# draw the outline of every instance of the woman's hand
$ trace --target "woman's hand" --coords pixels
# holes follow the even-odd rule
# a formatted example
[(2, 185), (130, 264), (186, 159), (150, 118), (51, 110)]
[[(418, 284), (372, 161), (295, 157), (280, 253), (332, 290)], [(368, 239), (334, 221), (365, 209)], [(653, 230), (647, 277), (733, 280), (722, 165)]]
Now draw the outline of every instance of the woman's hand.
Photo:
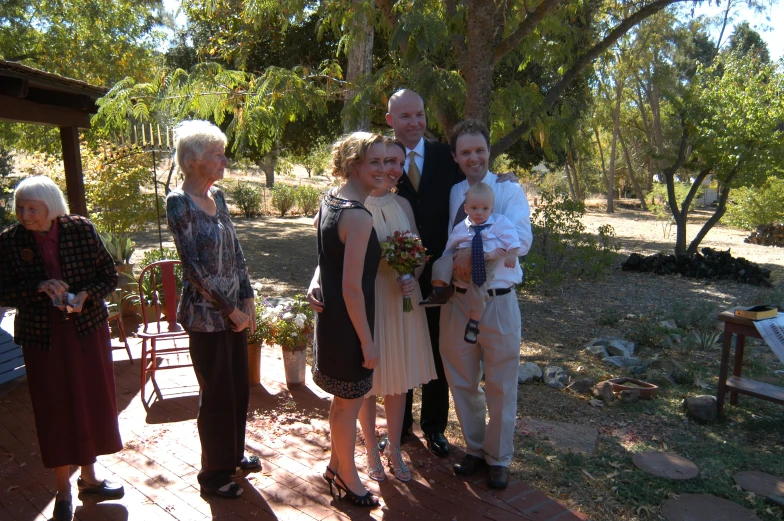
[(55, 306), (64, 311), (66, 303), (63, 298), (63, 294), (67, 294), (69, 288), (68, 284), (63, 281), (55, 279), (50, 279), (39, 284), (38, 288), (38, 292), (43, 292), (50, 298)]
[(403, 280), (403, 276), (398, 276), (397, 280), (400, 286), (401, 292), (404, 297), (411, 297), (413, 294), (415, 286), (417, 283), (416, 278), (410, 276)]
[(74, 298), (70, 300), (66, 306), (66, 310), (70, 313), (77, 313), (81, 312), (84, 304), (88, 297), (87, 292), (81, 290)]
[(231, 314), (229, 314), (229, 318), (234, 324), (232, 330), (236, 332), (240, 332), (249, 326), (249, 322), (250, 320), (248, 315), (242, 311), (239, 307), (235, 307)]
[(255, 303), (253, 298), (247, 298), (242, 300), (242, 311), (247, 315), (249, 319), (248, 324), (249, 334), (251, 335), (255, 333), (257, 325), (255, 307)]
[(364, 360), (362, 364), (363, 367), (369, 369), (373, 369), (377, 366), (379, 359), (379, 352), (373, 341), (368, 343), (363, 343), (361, 346), (362, 351)]

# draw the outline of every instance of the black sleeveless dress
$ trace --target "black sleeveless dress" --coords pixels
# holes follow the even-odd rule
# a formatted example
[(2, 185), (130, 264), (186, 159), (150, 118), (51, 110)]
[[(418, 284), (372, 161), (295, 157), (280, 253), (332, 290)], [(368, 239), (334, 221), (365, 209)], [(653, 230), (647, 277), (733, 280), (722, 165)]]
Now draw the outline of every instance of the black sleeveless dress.
[[(318, 231), (318, 254), (324, 311), (316, 315), (313, 374), (313, 381), (326, 392), (345, 399), (361, 398), (371, 389), (373, 370), (362, 367), (363, 357), (360, 341), (346, 308), (342, 288), (345, 248), (338, 235), (338, 222), (341, 212), (351, 210), (367, 211), (361, 203), (336, 197), (328, 193), (324, 197), (320, 209)], [(365, 255), (362, 282), (366, 313), (372, 334), (374, 327), (375, 301), (375, 280), (381, 256), (381, 249), (376, 233), (372, 229)]]

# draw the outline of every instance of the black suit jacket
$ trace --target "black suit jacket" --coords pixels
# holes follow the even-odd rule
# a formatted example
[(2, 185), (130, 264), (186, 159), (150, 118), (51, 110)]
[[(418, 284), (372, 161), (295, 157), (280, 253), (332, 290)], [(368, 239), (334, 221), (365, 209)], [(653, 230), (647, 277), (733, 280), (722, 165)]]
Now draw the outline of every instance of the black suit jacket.
[(448, 144), (430, 141), (425, 139), (424, 161), (419, 191), (415, 191), (407, 175), (403, 175), (398, 182), (398, 194), (407, 199), (413, 210), (416, 222), (423, 244), (427, 248), (430, 259), (420, 279), (420, 286), (425, 297), (429, 294), (431, 287), (431, 264), (442, 255), (448, 239), (449, 213), (449, 197), (452, 186), (466, 178), (453, 158)]

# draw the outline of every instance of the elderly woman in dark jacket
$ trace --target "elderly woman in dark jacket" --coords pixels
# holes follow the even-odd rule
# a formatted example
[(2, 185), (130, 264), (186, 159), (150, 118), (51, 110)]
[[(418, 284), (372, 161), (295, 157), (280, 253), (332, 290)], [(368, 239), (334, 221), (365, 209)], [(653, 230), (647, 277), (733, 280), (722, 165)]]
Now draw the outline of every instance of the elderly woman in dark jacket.
[(231, 479), (237, 468), (260, 469), (258, 456), (244, 457), (246, 419), (249, 400), (247, 348), (247, 331), (255, 329), (255, 311), (253, 294), (244, 257), (231, 221), (223, 193), (212, 184), (221, 179), (228, 162), (225, 154), (226, 136), (214, 125), (205, 121), (186, 121), (177, 126), (175, 141), (177, 162), (184, 175), (183, 186), (171, 191), (166, 200), (168, 221), (183, 266), (183, 288), (176, 318), (189, 335), (189, 349), (195, 373), (200, 385), (200, 402), (197, 423), (202, 450), (201, 469), (197, 477), (203, 493), (238, 499), (243, 489)]
[(57, 521), (70, 520), (72, 516), (70, 465), (81, 465), (81, 474), (77, 480), (78, 490), (113, 497), (122, 497), (123, 486), (96, 477), (94, 466), (98, 455), (114, 453), (122, 449), (117, 417), (114, 373), (104, 297), (115, 289), (118, 279), (113, 262), (90, 221), (79, 215), (69, 215), (62, 193), (51, 180), (42, 175), (23, 180), (15, 191), (14, 208), (19, 222), (0, 233), (0, 305), (16, 308), (15, 341), (23, 347), (27, 376), (42, 458), (45, 467), (53, 469), (57, 482), (57, 494), (53, 518)]

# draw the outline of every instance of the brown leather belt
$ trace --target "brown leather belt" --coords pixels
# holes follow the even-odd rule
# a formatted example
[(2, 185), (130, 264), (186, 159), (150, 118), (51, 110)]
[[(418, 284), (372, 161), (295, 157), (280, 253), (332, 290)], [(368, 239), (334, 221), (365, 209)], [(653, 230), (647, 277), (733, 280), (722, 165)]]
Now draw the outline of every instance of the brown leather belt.
[[(498, 296), (504, 295), (509, 293), (513, 290), (513, 286), (508, 288), (492, 289), (487, 290), (489, 296), (493, 297)], [(467, 292), (467, 289), (455, 286), (455, 292), (463, 294)]]

